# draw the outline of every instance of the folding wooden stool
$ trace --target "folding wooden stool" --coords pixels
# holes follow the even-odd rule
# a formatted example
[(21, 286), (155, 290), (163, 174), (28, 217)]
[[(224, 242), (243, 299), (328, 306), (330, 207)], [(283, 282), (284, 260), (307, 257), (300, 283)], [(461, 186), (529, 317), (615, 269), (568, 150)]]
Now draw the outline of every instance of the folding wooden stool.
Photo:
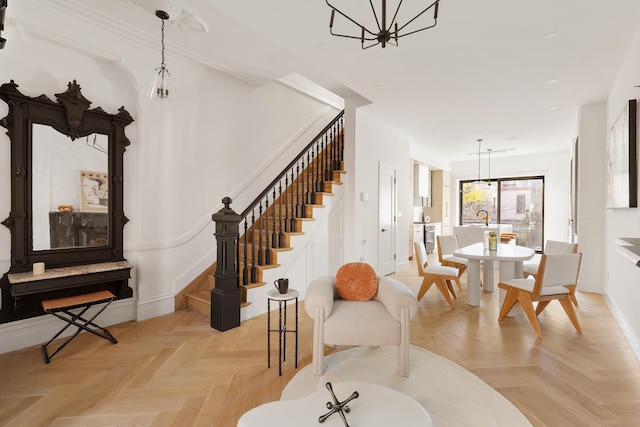
[[(104, 290), (91, 293), (69, 297), (47, 300), (41, 302), (43, 308), (46, 313), (51, 314), (68, 323), (48, 342), (42, 346), (44, 360), (48, 364), (53, 356), (63, 348), (83, 330), (108, 340), (115, 344), (117, 341), (107, 329), (102, 327), (92, 322), (96, 317), (102, 313), (116, 297), (108, 290)], [(76, 332), (65, 340), (53, 353), (49, 354), (46, 348), (72, 324), (78, 328)], [(82, 317), (91, 307), (98, 304), (105, 304), (91, 318), (87, 319)], [(83, 308), (77, 315), (69, 310)]]

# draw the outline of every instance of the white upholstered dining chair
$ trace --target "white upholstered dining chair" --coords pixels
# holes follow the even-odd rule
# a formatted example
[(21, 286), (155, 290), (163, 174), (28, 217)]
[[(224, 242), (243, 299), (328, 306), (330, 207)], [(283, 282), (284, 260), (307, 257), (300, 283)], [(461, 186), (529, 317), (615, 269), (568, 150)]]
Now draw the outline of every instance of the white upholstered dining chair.
[[(468, 261), (467, 259), (457, 257), (452, 253), (459, 248), (458, 239), (456, 235), (440, 235), (436, 236), (437, 244), (438, 259), (441, 265), (458, 269), (458, 279), (459, 279), (466, 270)], [(461, 289), (461, 285), (459, 281), (456, 281), (459, 289)]]
[[(581, 252), (567, 254), (543, 254), (540, 261), (539, 271), (535, 278), (517, 278), (498, 283), (498, 287), (507, 291), (497, 320), (502, 321), (515, 304), (519, 302), (537, 335), (541, 338), (541, 330), (537, 317), (552, 300), (558, 300), (578, 333), (582, 331), (573, 304), (570, 299), (568, 286), (576, 286), (578, 278), (582, 256)], [(538, 302), (537, 310), (533, 310), (533, 302)]]
[[(561, 254), (578, 253), (578, 243), (571, 243), (562, 241), (548, 240), (545, 246), (544, 253), (547, 254)], [(540, 261), (540, 257), (532, 260), (526, 261), (523, 264), (523, 273), (525, 278), (530, 277), (535, 278), (538, 273)], [(576, 285), (568, 285), (567, 288), (570, 292), (569, 297), (572, 303), (576, 306), (579, 306), (575, 295)]]
[(451, 282), (456, 282), (460, 287), (459, 278), (459, 272), (457, 268), (440, 265), (428, 265), (426, 250), (422, 242), (414, 242), (414, 246), (417, 266), (419, 276), (423, 278), (423, 280), (417, 296), (419, 302), (434, 283), (453, 310), (455, 307), (451, 296), (456, 297), (455, 291)]

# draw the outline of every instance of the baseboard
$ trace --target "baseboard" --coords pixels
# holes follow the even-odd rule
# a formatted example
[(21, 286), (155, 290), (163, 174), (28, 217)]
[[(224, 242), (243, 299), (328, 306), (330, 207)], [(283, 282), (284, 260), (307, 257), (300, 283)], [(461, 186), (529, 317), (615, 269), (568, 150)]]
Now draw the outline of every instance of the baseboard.
[[(28, 347), (45, 343), (51, 339), (66, 323), (50, 314), (36, 317), (4, 324), (0, 324), (0, 353), (10, 352)], [(114, 301), (96, 320), (96, 323), (104, 327), (129, 321), (134, 319), (135, 301), (132, 299)], [(76, 331), (76, 327), (70, 327), (61, 336), (68, 336)], [(93, 314), (100, 308), (94, 307), (86, 313), (87, 317)]]
[(578, 279), (577, 288), (580, 291), (591, 293), (603, 294), (603, 289), (601, 284), (597, 282), (592, 282)]
[(154, 298), (143, 300), (138, 300), (137, 309), (136, 320), (141, 321), (175, 312), (175, 301), (174, 294), (166, 294)]
[(403, 271), (411, 268), (411, 265), (409, 261), (407, 260), (408, 261), (397, 263), (396, 266), (396, 272), (401, 271)]
[(608, 295), (604, 294), (603, 296), (606, 303), (619, 326), (623, 334), (627, 340), (638, 361), (640, 361), (640, 341), (628, 323), (625, 317), (616, 304)]

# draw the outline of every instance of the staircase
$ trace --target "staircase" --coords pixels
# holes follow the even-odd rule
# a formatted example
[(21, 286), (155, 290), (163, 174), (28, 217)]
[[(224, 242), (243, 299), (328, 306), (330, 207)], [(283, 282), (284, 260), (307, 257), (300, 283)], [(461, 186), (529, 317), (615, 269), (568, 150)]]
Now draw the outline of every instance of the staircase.
[[(343, 160), (344, 142), (343, 113), (342, 111), (281, 173), (254, 201), (249, 207), (242, 212), (239, 226), (240, 236), (236, 245), (236, 262), (241, 292), (241, 304), (243, 308), (249, 304), (247, 296), (252, 289), (266, 285), (263, 276), (265, 271), (279, 268), (278, 254), (292, 250), (291, 237), (304, 234), (305, 223), (314, 220), (314, 211), (323, 208), (325, 198), (333, 196), (334, 186), (342, 185), (342, 175), (345, 174)], [(216, 262), (189, 284), (175, 299), (176, 310), (187, 308), (209, 316), (210, 310), (211, 291), (215, 286)]]

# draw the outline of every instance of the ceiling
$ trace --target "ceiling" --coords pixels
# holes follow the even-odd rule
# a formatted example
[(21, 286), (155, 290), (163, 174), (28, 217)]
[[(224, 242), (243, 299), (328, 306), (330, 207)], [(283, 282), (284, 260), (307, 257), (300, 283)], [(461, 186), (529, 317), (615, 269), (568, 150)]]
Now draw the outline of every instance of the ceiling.
[[(577, 135), (578, 110), (581, 105), (605, 101), (639, 23), (640, 0), (549, 0), (527, 1), (501, 0), (441, 0), (437, 27), (400, 39), (400, 47), (361, 49), (360, 41), (330, 36), (329, 27), (330, 10), (324, 0), (134, 0), (137, 6), (126, 0), (62, 0), (67, 4), (95, 10), (113, 17), (120, 27), (128, 25), (150, 35), (158, 34), (158, 18), (139, 7), (154, 8), (157, 3), (171, 3), (187, 10), (206, 31), (194, 31), (186, 25), (168, 27), (166, 33), (168, 67), (172, 53), (187, 51), (253, 84), (259, 84), (294, 73), (298, 73), (344, 97), (359, 96), (371, 102), (361, 108), (410, 135), (414, 142), (425, 145), (429, 151), (450, 160), (469, 160), (478, 149), (477, 138), (483, 138), (483, 149), (506, 150), (505, 155), (520, 155), (569, 149), (571, 142)], [(353, 12), (355, 19), (372, 14), (367, 0), (331, 0), (332, 4)], [(359, 35), (356, 26), (342, 25), (339, 30)], [(410, 10), (418, 0), (406, 0), (401, 8)], [(378, 10), (381, 1), (371, 0)], [(390, 9), (398, 0), (388, 0)], [(427, 24), (432, 16), (430, 12), (425, 15)]]
[[(477, 152), (477, 138), (484, 138), (483, 147), (495, 150), (514, 149), (509, 155), (568, 149), (577, 132), (578, 108), (582, 105), (605, 100), (639, 23), (640, 2), (636, 0), (544, 0), (534, 1), (494, 0), (441, 0), (437, 27), (399, 40), (400, 46), (377, 47), (362, 51), (358, 40), (344, 39), (329, 35), (330, 10), (323, 0), (236, 1), (210, 0), (216, 7), (253, 30), (372, 102), (365, 109), (411, 135), (415, 141), (427, 144), (430, 150), (452, 160), (468, 160), (470, 153)], [(361, 3), (359, 16), (371, 15), (366, 0), (332, 0), (332, 4), (339, 7)], [(381, 1), (374, 0), (373, 4), (379, 9)], [(418, 0), (404, 2), (404, 7)]]

